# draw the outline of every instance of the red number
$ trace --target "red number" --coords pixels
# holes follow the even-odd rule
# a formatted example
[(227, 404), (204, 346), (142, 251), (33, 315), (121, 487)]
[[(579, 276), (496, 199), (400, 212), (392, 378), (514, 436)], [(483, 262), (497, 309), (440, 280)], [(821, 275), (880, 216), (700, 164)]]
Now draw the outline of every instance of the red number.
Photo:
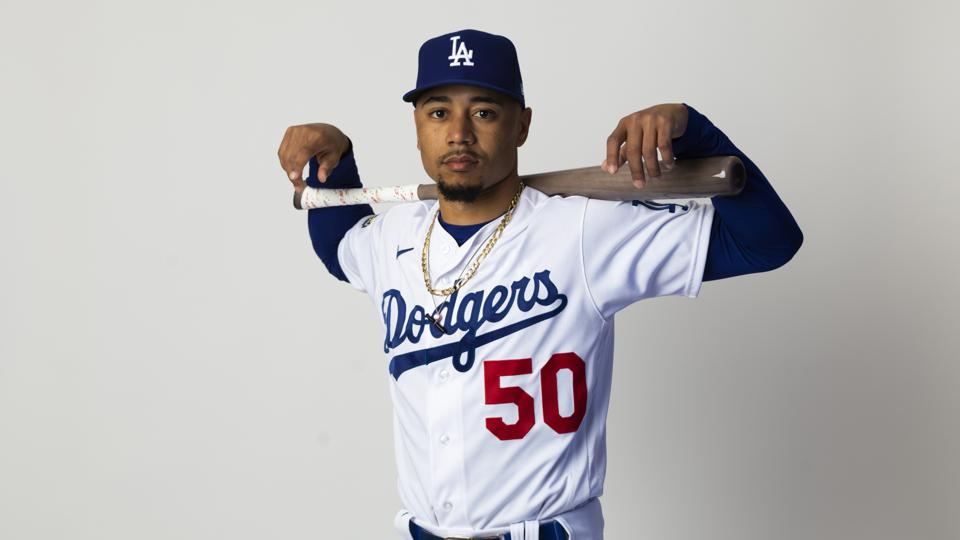
[[(553, 354), (550, 359), (543, 367), (540, 374), (544, 422), (559, 434), (576, 432), (586, 415), (587, 391), (585, 362), (575, 352), (566, 352)], [(500, 378), (506, 376), (532, 374), (532, 358), (525, 359), (491, 360), (483, 362), (486, 404), (516, 404), (518, 413), (517, 420), (514, 424), (506, 424), (501, 417), (486, 417), (486, 428), (500, 440), (513, 440), (525, 438), (535, 423), (534, 406), (534, 398), (520, 387), (512, 386), (504, 387), (500, 385)], [(559, 409), (558, 373), (562, 368), (571, 371), (573, 390), (573, 411), (568, 417), (561, 416)]]
[[(570, 352), (554, 354), (541, 370), (540, 374), (544, 421), (559, 434), (576, 432), (586, 414), (587, 390), (585, 368), (585, 363), (576, 353)], [(572, 375), (574, 409), (570, 416), (564, 417), (560, 415), (558, 391), (558, 372), (562, 369), (569, 369)]]
[(521, 359), (489, 361), (484, 361), (485, 401), (487, 405), (512, 403), (517, 406), (518, 416), (516, 423), (512, 424), (505, 423), (501, 417), (486, 418), (486, 428), (500, 440), (508, 440), (523, 439), (535, 423), (534, 408), (534, 398), (519, 387), (500, 387), (500, 378), (504, 376), (532, 374), (532, 358)]

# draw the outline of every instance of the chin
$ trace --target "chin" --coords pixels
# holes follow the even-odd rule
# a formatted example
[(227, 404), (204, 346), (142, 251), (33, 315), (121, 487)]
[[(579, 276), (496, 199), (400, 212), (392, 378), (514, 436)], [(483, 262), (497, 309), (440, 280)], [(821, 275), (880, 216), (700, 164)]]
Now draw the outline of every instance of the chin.
[(443, 197), (449, 201), (472, 202), (482, 193), (485, 188), (482, 181), (479, 177), (473, 178), (459, 178), (461, 174), (449, 179), (439, 174), (439, 179), (436, 181), (438, 190)]
[(462, 187), (473, 186), (482, 186), (484, 182), (484, 177), (483, 172), (478, 170), (461, 172), (451, 172), (445, 170), (438, 172), (436, 181), (438, 185), (442, 183), (451, 186), (458, 186)]

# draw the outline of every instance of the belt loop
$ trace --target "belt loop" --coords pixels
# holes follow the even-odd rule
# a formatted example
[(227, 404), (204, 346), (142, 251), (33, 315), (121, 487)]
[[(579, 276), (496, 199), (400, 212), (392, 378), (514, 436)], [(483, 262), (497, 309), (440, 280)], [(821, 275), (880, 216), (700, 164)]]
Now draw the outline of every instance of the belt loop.
[(531, 520), (529, 521), (519, 522), (510, 525), (510, 536), (511, 540), (539, 540), (539, 532), (540, 522), (537, 520)]
[(525, 534), (524, 540), (539, 540), (540, 521), (536, 520), (533, 520), (524, 522)]

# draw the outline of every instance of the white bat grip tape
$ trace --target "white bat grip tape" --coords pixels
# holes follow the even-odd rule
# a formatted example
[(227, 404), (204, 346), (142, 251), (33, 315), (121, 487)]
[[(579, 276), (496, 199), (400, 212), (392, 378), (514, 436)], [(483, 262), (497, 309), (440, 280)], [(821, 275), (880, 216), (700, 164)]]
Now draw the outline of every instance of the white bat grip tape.
[(414, 201), (419, 200), (417, 193), (418, 184), (381, 187), (370, 187), (343, 189), (329, 189), (306, 187), (301, 196), (301, 208), (306, 209), (321, 208), (325, 207), (362, 204)]

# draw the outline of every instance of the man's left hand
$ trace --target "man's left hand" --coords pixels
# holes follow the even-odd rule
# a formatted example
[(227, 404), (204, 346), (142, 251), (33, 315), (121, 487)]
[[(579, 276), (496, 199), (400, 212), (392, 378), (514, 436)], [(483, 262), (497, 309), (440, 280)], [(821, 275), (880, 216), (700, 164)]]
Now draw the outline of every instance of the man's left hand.
[(658, 147), (663, 158), (664, 168), (668, 171), (673, 168), (674, 158), (671, 143), (672, 139), (680, 137), (686, 130), (688, 115), (687, 107), (682, 103), (656, 105), (629, 115), (621, 119), (607, 140), (607, 156), (600, 166), (613, 175), (625, 162), (629, 163), (634, 185), (639, 188), (644, 187), (647, 177), (654, 178), (659, 177), (661, 173), (657, 154)]

